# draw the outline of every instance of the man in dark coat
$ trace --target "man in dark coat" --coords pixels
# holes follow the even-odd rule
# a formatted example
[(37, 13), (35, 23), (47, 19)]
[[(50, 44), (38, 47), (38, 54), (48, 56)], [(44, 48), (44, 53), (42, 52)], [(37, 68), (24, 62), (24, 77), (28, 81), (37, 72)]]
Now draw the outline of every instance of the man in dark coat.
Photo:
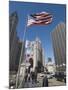
[(25, 72), (25, 76), (24, 79), (25, 77), (25, 82), (27, 82), (28, 72), (27, 68)]
[(37, 82), (37, 66), (35, 69), (35, 82)]
[(48, 79), (46, 75), (43, 79), (43, 87), (48, 87)]

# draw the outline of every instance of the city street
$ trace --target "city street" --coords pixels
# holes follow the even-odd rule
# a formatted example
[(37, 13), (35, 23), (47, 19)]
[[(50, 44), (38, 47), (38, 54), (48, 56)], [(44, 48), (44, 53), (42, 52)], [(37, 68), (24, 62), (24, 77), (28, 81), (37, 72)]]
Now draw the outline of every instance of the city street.
[[(33, 84), (30, 82), (26, 83), (24, 87), (27, 88), (28, 87), (32, 88), (30, 87), (42, 87), (43, 79), (44, 76), (40, 74), (38, 74), (37, 81), (37, 83), (33, 83)], [(48, 85), (49, 87), (54, 86), (65, 86), (65, 85), (64, 81), (57, 81), (56, 78), (53, 77), (52, 79), (48, 79)], [(29, 83), (29, 84), (28, 85), (28, 83)]]
[[(9, 36), (9, 41), (10, 46), (9, 48), (10, 50), (9, 55), (10, 53), (9, 64), (9, 88), (24, 88), (41, 87), (46, 87), (61, 86), (65, 86), (66, 84), (66, 15), (66, 5), (52, 5), (45, 3), (43, 4), (27, 2), (20, 2), (22, 3), (16, 2), (10, 2), (9, 9), (10, 10), (9, 15)], [(58, 12), (62, 11), (61, 12), (61, 13)], [(24, 6), (25, 4), (25, 8)], [(48, 12), (47, 10), (48, 8)], [(30, 27), (32, 28), (29, 28)]]
[(48, 82), (49, 82), (49, 86), (65, 86), (65, 83), (62, 81), (57, 81), (56, 78), (52, 78), (54, 79), (49, 79)]
[[(53, 77), (52, 79), (48, 79), (48, 85), (51, 86), (65, 86), (65, 85), (64, 81), (57, 81), (56, 78)], [(38, 75), (38, 79), (37, 79), (39, 83), (37, 83), (38, 88), (39, 87), (42, 87), (43, 77), (40, 77), (40, 75)]]

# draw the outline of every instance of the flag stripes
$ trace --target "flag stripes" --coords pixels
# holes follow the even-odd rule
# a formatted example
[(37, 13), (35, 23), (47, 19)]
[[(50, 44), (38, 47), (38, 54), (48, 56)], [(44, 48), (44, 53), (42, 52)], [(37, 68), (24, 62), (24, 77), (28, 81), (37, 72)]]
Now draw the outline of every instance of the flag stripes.
[(49, 14), (51, 13), (42, 12), (41, 13), (31, 14), (28, 19), (27, 26), (36, 25), (46, 25), (51, 23), (53, 18), (53, 15)]

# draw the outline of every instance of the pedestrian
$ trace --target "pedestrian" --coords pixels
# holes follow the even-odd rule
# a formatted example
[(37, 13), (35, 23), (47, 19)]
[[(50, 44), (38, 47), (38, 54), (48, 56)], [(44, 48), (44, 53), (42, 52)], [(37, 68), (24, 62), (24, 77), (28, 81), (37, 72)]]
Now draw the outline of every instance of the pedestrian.
[(28, 74), (28, 78), (27, 81), (30, 82), (30, 74)]
[(66, 84), (66, 77), (64, 77), (64, 81)]
[(27, 82), (28, 74), (28, 70), (26, 68), (25, 73), (25, 82)]
[(30, 70), (31, 66), (29, 66), (28, 69), (28, 73), (30, 73)]
[(30, 74), (28, 74), (28, 85), (27, 83), (28, 88), (31, 88), (32, 86), (32, 79)]
[(35, 76), (33, 68), (30, 69), (30, 75), (32, 80), (32, 84), (35, 80)]
[(35, 82), (37, 82), (37, 68), (35, 68)]
[(43, 79), (43, 87), (48, 87), (48, 79), (46, 75)]

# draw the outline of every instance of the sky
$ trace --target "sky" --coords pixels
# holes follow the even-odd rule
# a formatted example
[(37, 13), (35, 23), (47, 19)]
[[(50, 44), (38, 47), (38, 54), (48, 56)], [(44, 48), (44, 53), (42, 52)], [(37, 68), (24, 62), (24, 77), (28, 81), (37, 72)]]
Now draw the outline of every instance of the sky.
[(9, 15), (10, 15), (14, 12), (16, 11), (18, 15), (18, 24), (16, 29), (17, 31), (17, 35), (21, 41), (22, 39), (23, 41), (23, 35), (25, 26), (27, 23), (27, 16), (34, 13), (38, 13), (44, 11), (52, 14), (53, 16), (53, 20), (51, 24), (47, 25), (34, 25), (26, 28), (27, 32), (26, 33), (25, 39), (32, 41), (36, 39), (37, 36), (40, 40), (41, 40), (42, 44), (43, 49), (44, 47), (45, 57), (45, 62), (47, 62), (48, 57), (51, 57), (53, 62), (54, 62), (54, 57), (53, 46), (51, 36), (52, 29), (53, 31), (57, 25), (61, 22), (64, 22), (65, 24), (66, 20), (66, 14), (65, 16), (66, 9), (66, 5), (62, 4), (54, 4), (40, 3), (25, 2), (11, 1), (9, 3)]

